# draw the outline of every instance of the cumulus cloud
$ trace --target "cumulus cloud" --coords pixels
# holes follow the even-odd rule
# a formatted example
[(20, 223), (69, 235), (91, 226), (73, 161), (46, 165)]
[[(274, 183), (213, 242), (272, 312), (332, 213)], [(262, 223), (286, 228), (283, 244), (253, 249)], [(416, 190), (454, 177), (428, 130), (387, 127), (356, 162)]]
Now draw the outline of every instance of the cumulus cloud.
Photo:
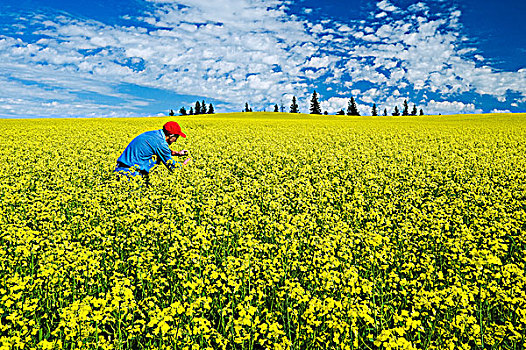
[(465, 113), (481, 113), (482, 111), (481, 109), (477, 109), (473, 103), (466, 103), (455, 101), (439, 101), (431, 100), (426, 105), (428, 114), (437, 114), (442, 113), (440, 114)]
[(389, 1), (385, 0), (384, 0), (377, 3), (377, 7), (382, 10), (388, 12), (393, 12), (397, 10), (398, 8), (390, 3)]
[(348, 103), (349, 99), (348, 98), (336, 97), (331, 97), (331, 98), (324, 100), (321, 101), (320, 104), (322, 111), (327, 111), (331, 114), (335, 114), (336, 113), (342, 109), (346, 110)]
[[(118, 84), (131, 84), (141, 87), (171, 91), (177, 94), (213, 98), (226, 108), (238, 107), (248, 101), (259, 109), (295, 95), (302, 101), (307, 101), (311, 91), (321, 85), (336, 96), (326, 96), (321, 106), (331, 112), (337, 111), (346, 95), (353, 94), (361, 84), (357, 99), (368, 111), (373, 102), (391, 108), (405, 98), (424, 93), (420, 105), (439, 113), (480, 111), (480, 105), (450, 101), (465, 93), (491, 96), (504, 102), (510, 92), (518, 93), (515, 104), (524, 103), (520, 98), (526, 98), (526, 68), (515, 72), (504, 72), (494, 69), (475, 48), (467, 47), (463, 40), (459, 20), (461, 12), (454, 8), (434, 15), (426, 2), (417, 2), (406, 8), (395, 6), (396, 1), (383, 0), (378, 2), (368, 21), (337, 22), (331, 19), (313, 19), (308, 8), (299, 15), (290, 14), (287, 0), (177, 0), (147, 0), (150, 5), (142, 14), (125, 16), (133, 25), (112, 25), (51, 12), (17, 21), (18, 28), (0, 37), (0, 78), (5, 87), (0, 114), (13, 114), (25, 104), (33, 105), (43, 113), (78, 113), (83, 110), (92, 113), (123, 109), (134, 113), (153, 101), (119, 92)], [(15, 35), (24, 26), (40, 39), (32, 41)], [(80, 96), (87, 93), (97, 95), (102, 102)]]
[[(57, 84), (65, 88), (64, 83), (91, 80), (96, 82), (92, 89), (100, 90), (104, 85), (110, 87), (116, 82), (124, 82), (140, 86), (170, 90), (182, 94), (208, 97), (234, 104), (242, 103), (247, 100), (262, 104), (275, 101), (287, 93), (296, 94), (302, 93), (308, 81), (315, 79), (326, 72), (320, 69), (328, 67), (334, 59), (325, 54), (318, 56), (316, 33), (323, 33), (325, 29), (319, 24), (312, 26), (310, 35), (306, 29), (306, 23), (288, 16), (280, 1), (236, 0), (210, 2), (197, 0), (188, 0), (173, 2), (150, 0), (154, 5), (153, 10), (140, 18), (145, 25), (132, 27), (110, 26), (94, 21), (61, 16), (30, 24), (39, 28), (38, 33), (46, 38), (39, 42), (31, 43), (8, 37), (0, 40), (1, 59), (5, 62), (11, 62), (13, 67), (17, 65), (22, 69), (0, 69), (0, 74), (21, 79), (26, 76), (24, 67), (39, 67), (44, 73), (34, 75), (39, 84)], [(50, 80), (55, 71), (70, 78)], [(70, 90), (77, 91), (76, 87), (69, 85)], [(305, 66), (315, 70), (304, 70)], [(146, 29), (146, 24), (154, 29)]]

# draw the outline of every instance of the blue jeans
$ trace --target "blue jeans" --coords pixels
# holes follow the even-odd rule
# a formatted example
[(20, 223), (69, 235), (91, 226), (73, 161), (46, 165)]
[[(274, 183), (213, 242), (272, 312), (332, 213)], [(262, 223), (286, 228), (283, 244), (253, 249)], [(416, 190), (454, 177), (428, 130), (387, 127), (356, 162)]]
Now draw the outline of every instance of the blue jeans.
[(117, 162), (117, 165), (114, 171), (115, 173), (129, 177), (132, 177), (139, 176), (147, 178), (149, 173), (143, 170), (137, 169), (133, 167), (129, 167), (123, 163)]

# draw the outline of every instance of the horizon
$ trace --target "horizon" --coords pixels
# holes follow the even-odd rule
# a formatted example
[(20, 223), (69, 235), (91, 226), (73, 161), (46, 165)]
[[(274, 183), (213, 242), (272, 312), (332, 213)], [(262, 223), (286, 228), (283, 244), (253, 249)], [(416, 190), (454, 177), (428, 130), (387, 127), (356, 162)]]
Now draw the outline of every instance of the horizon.
[(252, 114), (266, 114), (270, 116), (275, 116), (284, 115), (292, 117), (294, 119), (301, 119), (293, 117), (324, 117), (329, 117), (358, 119), (362, 118), (369, 119), (391, 119), (414, 118), (421, 118), (423, 119), (437, 117), (475, 117), (522, 116), (526, 117), (526, 112), (499, 112), (477, 113), (465, 113), (439, 114), (409, 115), (405, 116), (401, 115), (393, 116), (390, 112), (387, 116), (381, 115), (373, 116), (369, 114), (356, 116), (356, 115), (321, 114), (299, 113), (264, 111), (256, 111), (250, 112), (238, 111), (236, 112), (220, 112), (212, 114), (183, 115), (177, 114), (171, 116), (167, 114), (132, 116), (109, 116), (105, 115), (95, 116), (9, 116), (0, 116), (0, 120), (43, 120), (56, 119), (58, 120), (71, 119), (75, 120), (84, 119), (167, 119), (184, 118), (190, 120), (194, 118), (207, 118), (224, 117), (229, 115), (240, 116), (246, 115), (247, 119)]

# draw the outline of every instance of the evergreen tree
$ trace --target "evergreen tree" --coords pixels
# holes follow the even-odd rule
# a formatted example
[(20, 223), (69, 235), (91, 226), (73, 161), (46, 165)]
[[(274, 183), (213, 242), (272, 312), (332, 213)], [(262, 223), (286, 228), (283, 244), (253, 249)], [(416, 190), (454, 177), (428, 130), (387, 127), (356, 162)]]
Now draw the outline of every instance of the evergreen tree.
[(373, 103), (372, 112), (371, 111), (372, 115), (372, 116), (376, 116), (378, 115), (377, 108), (375, 103)]
[(385, 107), (384, 110), (383, 116), (387, 116), (388, 115), (387, 110)]
[(197, 115), (201, 114), (201, 105), (199, 101), (196, 101), (195, 106), (194, 114)]
[(245, 104), (245, 108), (244, 112), (250, 112), (251, 110), (249, 107), (249, 105), (247, 101)]
[(274, 112), (279, 112), (279, 108), (277, 104), (275, 104), (274, 108)]
[(292, 101), (292, 103), (290, 107), (290, 113), (299, 113), (299, 106), (297, 104), (296, 98), (297, 97), (293, 96)]
[(348, 103), (347, 114), (347, 115), (352, 116), (359, 116), (360, 114), (357, 108), (356, 101), (355, 103), (354, 97), (351, 97)]
[(399, 110), (397, 106), (396, 105), (392, 114), (394, 116), (400, 116), (400, 114)]
[(189, 115), (194, 115), (193, 107), (191, 107), (189, 113)]
[(408, 105), (407, 100), (404, 100), (403, 105), (403, 110), (402, 115), (404, 116), (408, 116), (409, 114), (409, 109)]
[(181, 106), (180, 112), (179, 110), (180, 115), (187, 115), (187, 112), (184, 106), (182, 108)]
[(345, 115), (345, 113), (344, 109), (342, 109), (335, 114), (339, 115)]
[(413, 107), (411, 114), (412, 116), (416, 116), (417, 115), (417, 111), (416, 104), (414, 104)]
[(310, 108), (310, 114), (321, 114), (321, 108), (319, 104), (316, 91), (314, 91), (314, 92), (311, 99)]
[(420, 116), (423, 116), (424, 114), (423, 109), (420, 109)]
[(213, 103), (210, 103), (208, 109), (208, 114), (214, 114), (215, 112), (214, 108), (212, 104)]
[(203, 100), (201, 104), (201, 114), (207, 114), (207, 109), (205, 101)]
[(169, 116), (174, 116), (174, 111), (171, 109), (169, 113)]

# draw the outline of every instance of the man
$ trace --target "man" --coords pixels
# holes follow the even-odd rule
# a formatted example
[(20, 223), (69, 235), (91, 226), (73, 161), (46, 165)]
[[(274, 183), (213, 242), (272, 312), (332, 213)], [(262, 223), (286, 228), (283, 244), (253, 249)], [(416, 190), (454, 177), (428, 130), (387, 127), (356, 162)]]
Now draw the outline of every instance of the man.
[(171, 172), (177, 166), (182, 166), (187, 164), (191, 158), (186, 159), (182, 164), (174, 160), (173, 156), (177, 156), (181, 157), (188, 154), (187, 150), (178, 151), (173, 151), (168, 147), (177, 140), (179, 136), (186, 137), (178, 123), (172, 121), (164, 124), (163, 129), (145, 132), (134, 138), (126, 148), (117, 161), (117, 165), (114, 171), (120, 174), (128, 176), (140, 176), (147, 177), (152, 168), (162, 162)]

